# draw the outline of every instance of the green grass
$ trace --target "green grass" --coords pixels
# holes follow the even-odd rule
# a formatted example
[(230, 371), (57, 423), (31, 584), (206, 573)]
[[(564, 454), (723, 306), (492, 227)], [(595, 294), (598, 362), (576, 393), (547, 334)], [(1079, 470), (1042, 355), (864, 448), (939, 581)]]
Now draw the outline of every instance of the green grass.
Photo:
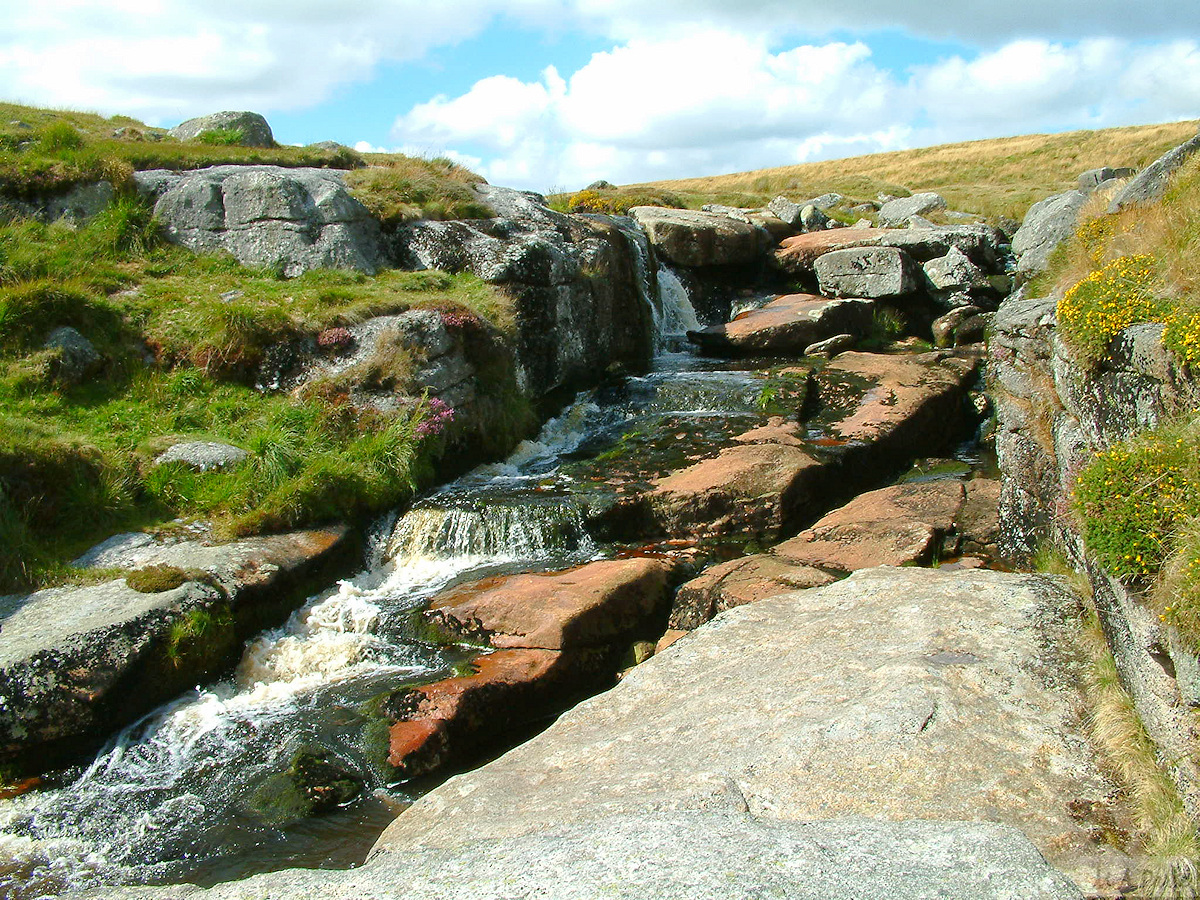
[(1088, 710), (1088, 730), (1102, 757), (1122, 787), (1126, 804), (1132, 817), (1139, 854), (1137, 871), (1141, 895), (1182, 900), (1196, 897), (1200, 888), (1200, 837), (1169, 775), (1159, 766), (1157, 750), (1140, 719), (1133, 702), (1120, 683), (1117, 668), (1094, 611), (1085, 616), (1083, 638), (1090, 657), (1090, 670), (1084, 682), (1084, 694)]
[(548, 199), (551, 207), (563, 212), (582, 213), (598, 213), (616, 215), (624, 215), (632, 208), (638, 206), (654, 206), (674, 208), (683, 208), (688, 205), (679, 195), (670, 191), (646, 189), (630, 191), (613, 188), (587, 189), (571, 194), (561, 194), (551, 195)]
[(353, 194), (388, 228), (421, 218), (437, 220), (491, 218), (496, 213), (471, 190), (471, 185), (483, 182), (481, 177), (445, 158), (424, 159), (392, 155), (371, 155), (371, 167), (346, 174), (346, 181)]
[[(220, 535), (231, 537), (365, 515), (403, 502), (431, 473), (431, 461), (455, 434), (428, 436), (417, 432), (427, 407), (412, 392), (401, 413), (386, 415), (349, 404), (346, 386), (311, 391), (302, 397), (260, 392), (251, 385), (266, 348), (281, 341), (314, 337), (370, 318), (417, 308), (437, 310), (481, 363), (481, 400), (505, 435), (527, 429), (529, 410), (513, 380), (513, 361), (501, 349), (515, 325), (509, 300), (469, 274), (385, 271), (375, 276), (321, 269), (290, 280), (239, 265), (229, 256), (199, 256), (163, 243), (148, 210), (127, 196), (80, 229), (23, 221), (0, 225), (0, 592), (87, 576), (67, 570), (64, 562), (113, 531), (164, 526), (176, 517), (210, 519)], [(82, 385), (63, 384), (55, 375), (55, 353), (41, 348), (49, 331), (68, 324), (90, 339), (105, 360), (99, 372)], [(249, 450), (249, 462), (231, 471), (197, 473), (178, 463), (155, 467), (152, 460), (172, 443), (185, 439), (219, 440)], [(384, 360), (388, 388), (410, 392), (404, 360)]]

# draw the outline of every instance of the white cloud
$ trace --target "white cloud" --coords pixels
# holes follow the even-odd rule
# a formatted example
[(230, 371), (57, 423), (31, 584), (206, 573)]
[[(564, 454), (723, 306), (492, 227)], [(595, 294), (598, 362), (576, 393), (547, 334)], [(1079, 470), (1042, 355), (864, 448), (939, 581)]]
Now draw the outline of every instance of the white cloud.
[(899, 76), (876, 67), (866, 44), (837, 42), (772, 52), (765, 38), (697, 29), (657, 40), (640, 38), (594, 57), (566, 80), (550, 68), (537, 83), (489, 77), (458, 98), (438, 97), (397, 118), (393, 136), (403, 142), (470, 148), (484, 159), (480, 172), (494, 181), (522, 187), (576, 187), (598, 178), (626, 182), (734, 171), (1003, 134), (1128, 124), (1194, 116), (1200, 109), (1200, 45), (1190, 40), (1150, 46), (1105, 38), (1064, 45), (1044, 40), (1017, 40), (972, 58), (952, 57)]

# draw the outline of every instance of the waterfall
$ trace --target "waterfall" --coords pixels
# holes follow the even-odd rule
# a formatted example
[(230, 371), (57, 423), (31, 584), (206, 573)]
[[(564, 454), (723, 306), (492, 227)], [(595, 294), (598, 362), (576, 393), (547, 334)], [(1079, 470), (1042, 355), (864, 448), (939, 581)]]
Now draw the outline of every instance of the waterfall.
[(425, 560), (447, 560), (456, 558), (473, 562), (496, 561), (547, 561), (559, 556), (593, 555), (596, 549), (587, 533), (579, 507), (570, 501), (550, 504), (506, 504), (482, 503), (456, 507), (434, 506), (414, 509), (400, 520), (389, 542), (388, 553), (396, 567)]
[(657, 275), (658, 295), (658, 304), (661, 309), (660, 339), (663, 343), (678, 342), (686, 339), (686, 332), (698, 330), (702, 328), (685, 286), (674, 271), (664, 264), (660, 264)]

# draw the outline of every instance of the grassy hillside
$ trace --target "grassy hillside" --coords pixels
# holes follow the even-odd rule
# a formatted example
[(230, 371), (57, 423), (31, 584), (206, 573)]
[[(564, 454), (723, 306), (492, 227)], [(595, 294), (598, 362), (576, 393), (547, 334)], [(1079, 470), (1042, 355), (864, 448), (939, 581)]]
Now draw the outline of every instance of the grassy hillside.
[(781, 193), (794, 199), (810, 198), (831, 191), (862, 200), (873, 199), (881, 191), (897, 195), (933, 190), (945, 196), (952, 208), (992, 216), (1021, 218), (1032, 203), (1073, 186), (1080, 172), (1104, 165), (1141, 167), (1195, 134), (1200, 122), (1189, 122), (993, 139), (766, 169), (745, 173), (655, 182), (629, 186), (628, 190), (639, 192), (667, 191), (678, 195), (692, 208), (711, 201), (743, 206), (760, 206)]

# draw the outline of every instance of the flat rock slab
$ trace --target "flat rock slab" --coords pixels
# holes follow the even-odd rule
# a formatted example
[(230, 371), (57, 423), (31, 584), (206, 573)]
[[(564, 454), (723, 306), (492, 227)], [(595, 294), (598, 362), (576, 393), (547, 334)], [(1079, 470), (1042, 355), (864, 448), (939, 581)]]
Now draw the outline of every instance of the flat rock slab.
[[(119, 535), (88, 552), (76, 564), (131, 569), (165, 566), (181, 570), (172, 589), (149, 593), (138, 592), (119, 579), (96, 585), (50, 589), (0, 600), (0, 760), (24, 768), (46, 767), (82, 754), (113, 731), (234, 662), (240, 642), (261, 629), (279, 624), (307, 593), (309, 585), (336, 567), (354, 545), (345, 527), (255, 538), (224, 545), (209, 545), (196, 541), (163, 542), (142, 534)], [(203, 639), (188, 643), (172, 638), (172, 628), (201, 613), (212, 617)]]
[(903, 455), (919, 456), (918, 447), (934, 448), (961, 432), (964, 421), (963, 405), (967, 385), (976, 372), (980, 361), (977, 356), (961, 352), (937, 351), (932, 353), (900, 355), (848, 352), (841, 354), (823, 369), (819, 378), (823, 392), (830, 392), (829, 385), (839, 380), (872, 385), (863, 393), (857, 393), (853, 407), (830, 427), (832, 432), (840, 440), (864, 443), (887, 443)]
[(444, 592), (433, 601), (427, 615), (438, 624), (459, 635), (482, 638), (496, 648), (529, 648), (554, 650), (607, 646), (630, 636), (642, 622), (664, 606), (669, 567), (657, 559), (637, 558), (594, 562), (562, 572), (502, 576), (479, 581)]
[(645, 499), (653, 517), (665, 533), (677, 536), (685, 534), (708, 536), (739, 532), (770, 540), (776, 539), (794, 509), (805, 503), (817, 487), (816, 482), (825, 465), (799, 447), (776, 443), (750, 443), (727, 448), (714, 458), (706, 459), (657, 481)]
[(672, 263), (689, 267), (744, 265), (758, 261), (766, 249), (767, 233), (753, 225), (736, 220), (723, 213), (641, 206), (630, 209), (629, 213), (645, 231), (657, 251)]
[(948, 226), (897, 228), (850, 228), (804, 234), (785, 239), (775, 254), (775, 261), (784, 271), (798, 275), (812, 274), (817, 259), (831, 251), (862, 247), (890, 247), (902, 250), (921, 263), (946, 255), (954, 247), (985, 268), (994, 266), (1001, 236), (995, 229), (985, 225), (955, 225)]
[(765, 354), (803, 356), (806, 348), (815, 343), (840, 334), (864, 335), (870, 326), (874, 307), (869, 301), (857, 299), (837, 299), (802, 293), (781, 296), (761, 308), (743, 313), (731, 322), (688, 333), (688, 339), (706, 352), (735, 355)]
[(1094, 843), (1072, 810), (1110, 805), (1113, 787), (1100, 775), (1081, 727), (1074, 686), (1083, 673), (1071, 647), (1078, 615), (1076, 601), (1048, 578), (992, 572), (881, 568), (861, 571), (841, 582), (732, 609), (633, 670), (613, 690), (576, 706), (542, 734), (488, 765), (450, 780), (405, 811), (379, 839), (377, 852), (461, 847), (480, 841), (504, 841), (554, 828), (582, 826), (603, 816), (669, 815), (672, 811), (740, 807), (757, 817), (804, 822), (863, 817), (887, 821), (996, 822), (1020, 829), (1049, 860), (1090, 892), (1108, 890), (1125, 875), (1124, 862)]
[(430, 773), (455, 761), (465, 761), (483, 749), (502, 744), (506, 735), (561, 711), (573, 700), (611, 684), (617, 664), (616, 655), (594, 651), (568, 652), (523, 649), (497, 651), (473, 659), (472, 672), (401, 692), (386, 703), (395, 719), (389, 730), (389, 763), (405, 778)]
[(818, 258), (814, 266), (822, 294), (833, 297), (851, 297), (877, 299), (894, 298), (910, 294), (917, 290), (919, 283), (920, 266), (904, 251), (890, 247), (862, 247), (832, 251)]
[(766, 552), (715, 565), (679, 589), (673, 602), (670, 623), (673, 628), (694, 628), (726, 609), (800, 589), (825, 585), (856, 570), (884, 565), (893, 566), (928, 564), (947, 542), (956, 547), (955, 530), (967, 499), (967, 485), (955, 479), (897, 485), (863, 494), (799, 534)]
[(837, 821), (803, 824), (714, 811), (675, 811), (654, 815), (642, 814), (602, 817), (500, 840), (485, 839), (446, 849), (395, 850), (374, 856), (363, 868), (341, 872), (295, 870), (273, 873), (203, 891), (190, 886), (142, 889), (145, 893), (113, 891), (106, 898), (185, 898), (221, 900), (324, 898), (331, 900), (495, 900), (534, 898), (549, 900), (669, 900), (762, 900), (771, 896), (796, 900), (1082, 900), (1079, 892), (1067, 878), (1050, 868), (1029, 841), (1014, 828), (988, 823)]

